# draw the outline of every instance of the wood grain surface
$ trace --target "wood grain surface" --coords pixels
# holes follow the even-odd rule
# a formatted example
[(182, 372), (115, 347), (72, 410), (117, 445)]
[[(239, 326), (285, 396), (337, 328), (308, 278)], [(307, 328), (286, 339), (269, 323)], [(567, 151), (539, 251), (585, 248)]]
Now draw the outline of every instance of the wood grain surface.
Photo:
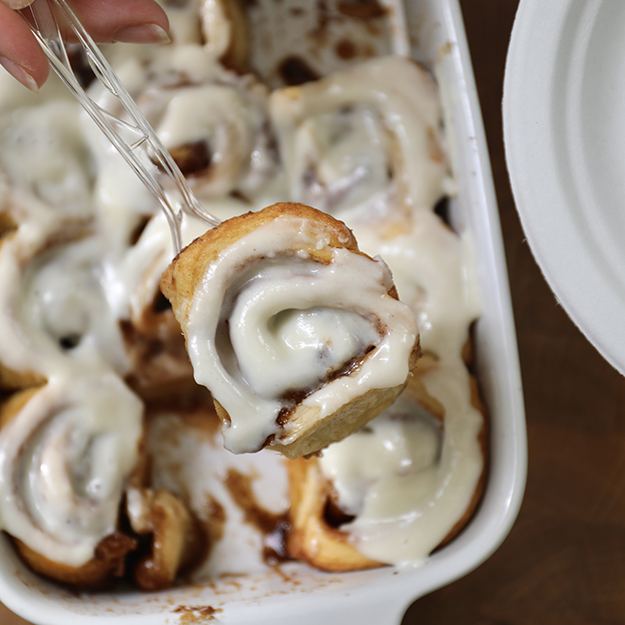
[[(523, 372), (529, 439), (529, 475), (524, 503), (517, 522), (506, 542), (482, 567), (460, 581), (417, 601), (408, 611), (403, 625), (613, 625), (625, 623), (625, 382), (599, 356), (568, 319), (545, 284), (525, 242), (513, 205), (504, 159), (500, 110), (505, 54), (517, 2), (513, 0), (466, 0), (462, 2), (489, 144), (505, 241)], [(25, 623), (0, 606), (1, 625), (21, 625)]]

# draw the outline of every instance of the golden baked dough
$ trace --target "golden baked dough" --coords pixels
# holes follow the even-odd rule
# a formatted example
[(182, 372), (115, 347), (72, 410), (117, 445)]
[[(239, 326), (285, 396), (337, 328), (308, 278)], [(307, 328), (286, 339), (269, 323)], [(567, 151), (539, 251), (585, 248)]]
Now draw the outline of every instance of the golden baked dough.
[(116, 533), (104, 538), (96, 548), (94, 557), (86, 564), (78, 567), (74, 567), (50, 560), (31, 549), (17, 538), (13, 540), (19, 554), (34, 571), (54, 581), (66, 584), (79, 589), (96, 589), (105, 586), (117, 578), (124, 577), (126, 570), (126, 558), (128, 554), (136, 549), (137, 543), (135, 539), (123, 533)]
[(381, 566), (382, 564), (369, 559), (360, 553), (350, 542), (347, 534), (329, 524), (325, 517), (325, 511), (330, 499), (330, 487), (323, 475), (315, 458), (307, 459), (300, 458), (288, 461), (287, 466), (288, 471), (290, 508), (289, 512), (290, 526), (287, 542), (288, 553), (292, 558), (305, 561), (319, 569), (336, 572), (359, 570)]
[(139, 493), (146, 508), (144, 517), (136, 522), (134, 529), (141, 535), (150, 535), (150, 543), (149, 554), (140, 559), (133, 572), (133, 576), (138, 586), (145, 590), (158, 590), (171, 586), (179, 572), (195, 563), (206, 551), (205, 544), (206, 538), (197, 521), (186, 505), (177, 497), (171, 493), (163, 490), (154, 491), (147, 489)]

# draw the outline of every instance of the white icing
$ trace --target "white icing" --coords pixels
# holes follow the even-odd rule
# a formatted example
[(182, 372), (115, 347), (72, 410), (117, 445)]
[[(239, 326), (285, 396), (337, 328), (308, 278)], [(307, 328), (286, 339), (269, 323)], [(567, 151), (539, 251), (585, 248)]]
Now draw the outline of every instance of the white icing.
[[(231, 317), (231, 323), (239, 331), (230, 333), (237, 353), (241, 357), (240, 366), (244, 377), (255, 391), (264, 396), (278, 396), (292, 389), (312, 387), (330, 371), (334, 370), (379, 341), (379, 334), (369, 320), (347, 310), (339, 310), (320, 307), (303, 310), (287, 309), (272, 316), (267, 309), (267, 294), (257, 292), (266, 285), (256, 284), (257, 293), (243, 292)], [(282, 271), (268, 271), (256, 276), (256, 280), (289, 280), (289, 268), (281, 268)], [(253, 350), (247, 348), (260, 338), (265, 349)], [(271, 317), (271, 323), (266, 325), (267, 316)], [(264, 307), (259, 301), (260, 297), (264, 299)]]
[(202, 21), (203, 31), (206, 41), (206, 47), (213, 56), (218, 59), (226, 53), (230, 45), (233, 35), (233, 27), (227, 15), (225, 4), (234, 0), (203, 0), (200, 11)]
[[(382, 493), (396, 477), (417, 476), (428, 469), (436, 463), (440, 452), (442, 433), (440, 424), (404, 393), (383, 416), (373, 420), (367, 427), (338, 444), (332, 445), (323, 452), (320, 462), (326, 475), (331, 479), (343, 510), (350, 515), (362, 515), (367, 502)], [(393, 513), (389, 508), (384, 508), (384, 514)], [(409, 492), (416, 492), (411, 483)]]
[[(407, 377), (409, 357), (416, 339), (415, 321), (407, 307), (387, 294), (393, 282), (383, 261), (373, 260), (345, 249), (331, 249), (331, 262), (327, 265), (285, 254), (283, 250), (306, 249), (316, 235), (309, 230), (315, 224), (300, 218), (284, 216), (258, 228), (221, 252), (217, 260), (209, 265), (194, 295), (187, 323), (187, 346), (197, 382), (207, 387), (230, 415), (231, 423), (224, 433), (226, 447), (236, 453), (258, 450), (271, 434), (288, 445), (299, 433), (289, 428), (289, 422), (281, 431), (276, 421), (279, 411), (289, 403), (279, 395), (286, 390), (307, 390), (313, 382), (323, 383), (323, 375), (331, 372), (334, 356), (310, 370), (311, 348), (307, 346), (301, 354), (302, 342), (291, 342), (281, 323), (283, 314), (299, 314), (301, 324), (314, 324), (314, 332), (319, 341), (311, 347), (317, 358), (323, 358), (324, 346), (328, 341), (344, 339), (353, 330), (364, 331), (362, 336), (355, 337), (351, 346), (364, 347), (378, 335), (367, 357), (356, 371), (324, 383), (301, 402), (314, 410), (320, 420), (369, 390), (388, 388), (402, 384)], [(224, 320), (228, 320), (229, 342), (224, 335)], [(349, 358), (363, 356), (360, 352), (352, 353)], [(364, 320), (355, 323), (354, 314)]]
[(0, 521), (3, 528), (35, 550), (56, 562), (80, 567), (91, 559), (98, 543), (116, 530), (119, 503), (126, 479), (136, 463), (142, 427), (142, 404), (114, 375), (102, 373), (96, 377), (56, 378), (41, 388), (0, 432)]
[(4, 365), (16, 371), (32, 372), (48, 377), (72, 371), (78, 366), (96, 369), (109, 366), (121, 373), (125, 372), (128, 365), (119, 329), (106, 304), (98, 262), (103, 253), (99, 240), (90, 236), (64, 245), (53, 242), (60, 234), (42, 218), (40, 222), (21, 226), (17, 233), (0, 245), (0, 327), (12, 329), (3, 333), (1, 360)]
[(93, 182), (93, 175), (90, 156), (76, 120), (76, 105), (70, 102), (54, 100), (29, 107), (20, 108), (0, 117), (0, 168), (15, 186), (29, 192), (61, 213), (80, 214), (84, 215), (90, 213)]
[(468, 373), (461, 357), (462, 348), (468, 337), (468, 328), (479, 312), (478, 297), (472, 270), (472, 256), (467, 242), (453, 233), (431, 212), (415, 215), (413, 223), (403, 235), (387, 240), (380, 239), (375, 232), (364, 227), (357, 232), (364, 250), (382, 254), (391, 267), (400, 296), (416, 313), (423, 349), (435, 353), (439, 361), (422, 379), (428, 392), (442, 404), (445, 413), (442, 429), (405, 393), (390, 409), (369, 424), (369, 429), (327, 448), (320, 460), (322, 471), (335, 487), (342, 508), (356, 516), (354, 521), (343, 527), (363, 554), (379, 561), (397, 564), (422, 561), (447, 535), (468, 507), (483, 469), (483, 458), (478, 436), (483, 426), (483, 416), (472, 404)]
[(439, 127), (441, 114), (435, 86), (430, 76), (411, 61), (398, 57), (385, 57), (366, 62), (313, 83), (276, 91), (270, 97), (270, 112), (278, 133), (288, 175), (292, 199), (310, 203), (322, 209), (358, 221), (370, 220), (372, 216), (383, 217), (391, 211), (408, 213), (431, 208), (443, 193), (447, 167), (440, 145)]

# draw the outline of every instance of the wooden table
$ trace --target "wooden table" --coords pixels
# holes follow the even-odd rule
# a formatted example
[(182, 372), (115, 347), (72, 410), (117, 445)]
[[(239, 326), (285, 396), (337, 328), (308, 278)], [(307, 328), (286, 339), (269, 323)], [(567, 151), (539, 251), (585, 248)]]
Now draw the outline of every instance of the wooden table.
[[(505, 55), (517, 0), (462, 0), (489, 143), (508, 260), (524, 380), (530, 455), (527, 491), (519, 519), (504, 545), (479, 569), (462, 580), (413, 604), (404, 621), (404, 625), (611, 625), (625, 622), (625, 381), (605, 363), (570, 322), (544, 282), (526, 244), (514, 208), (504, 160), (500, 107)], [(25, 624), (0, 606), (0, 623), (7, 625)]]

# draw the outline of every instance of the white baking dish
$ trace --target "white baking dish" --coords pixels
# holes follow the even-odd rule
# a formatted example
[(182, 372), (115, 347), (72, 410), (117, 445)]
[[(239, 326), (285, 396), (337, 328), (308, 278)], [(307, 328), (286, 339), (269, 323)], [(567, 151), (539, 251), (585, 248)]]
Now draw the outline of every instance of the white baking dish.
[(155, 594), (138, 593), (78, 595), (44, 582), (23, 565), (6, 539), (0, 538), (0, 600), (23, 617), (42, 625), (90, 624), (141, 625), (218, 622), (235, 624), (280, 625), (335, 625), (347, 621), (375, 625), (399, 623), (407, 605), (416, 598), (446, 584), (475, 568), (497, 548), (508, 532), (516, 516), (522, 496), (526, 472), (526, 440), (521, 383), (506, 271), (491, 174), (467, 45), (457, 0), (414, 0), (406, 4), (406, 16), (415, 56), (435, 68), (442, 90), (451, 155), (458, 193), (451, 203), (451, 220), (457, 231), (468, 230), (473, 237), (483, 309), (476, 333), (479, 376), (490, 414), (490, 468), (485, 497), (474, 519), (460, 536), (417, 568), (395, 569), (391, 567), (349, 574), (325, 574), (299, 564), (287, 565), (282, 571), (222, 580), (215, 584), (186, 586)]

